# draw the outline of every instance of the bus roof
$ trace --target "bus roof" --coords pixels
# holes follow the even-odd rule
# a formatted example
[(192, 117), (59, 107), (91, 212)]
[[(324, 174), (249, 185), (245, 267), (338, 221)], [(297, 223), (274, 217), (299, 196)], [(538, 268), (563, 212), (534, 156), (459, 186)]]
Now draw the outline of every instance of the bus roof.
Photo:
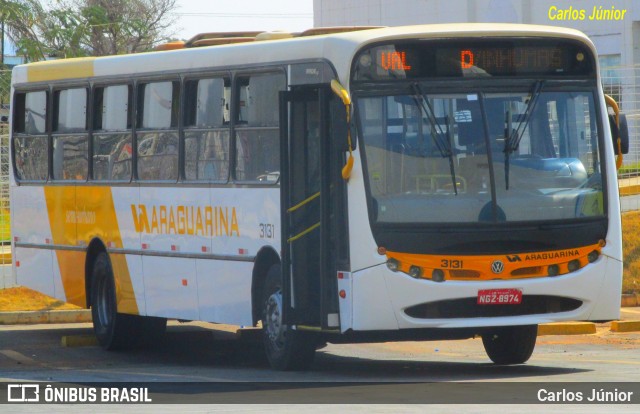
[(382, 41), (417, 37), (425, 39), (466, 37), (505, 37), (510, 36), (557, 37), (574, 39), (587, 44), (595, 54), (593, 43), (582, 32), (572, 29), (538, 25), (466, 23), (390, 27), (252, 42), (112, 56), (79, 58), (46, 61), (16, 66), (13, 70), (13, 84), (58, 80), (85, 79), (95, 77), (127, 77), (134, 75), (181, 71), (263, 66), (281, 62), (326, 59), (334, 65), (343, 83), (348, 84), (348, 72), (354, 55), (362, 47), (368, 44)]

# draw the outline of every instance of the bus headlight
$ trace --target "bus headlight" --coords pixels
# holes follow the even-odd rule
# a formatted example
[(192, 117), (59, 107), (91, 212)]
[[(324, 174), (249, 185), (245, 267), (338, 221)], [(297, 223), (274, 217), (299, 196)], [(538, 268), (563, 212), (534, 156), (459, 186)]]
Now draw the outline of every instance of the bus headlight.
[(410, 268), (408, 273), (411, 277), (416, 278), (416, 279), (421, 277), (423, 273), (422, 268), (421, 268), (418, 266), (412, 265)]
[(443, 282), (444, 280), (444, 272), (440, 269), (434, 269), (432, 273), (432, 280), (436, 282)]
[(573, 260), (568, 263), (568, 268), (569, 272), (573, 272), (580, 269), (581, 268), (581, 264), (579, 260), (577, 259)]
[(398, 260), (392, 258), (387, 260), (386, 264), (389, 270), (396, 272), (399, 270), (400, 266), (400, 264)]
[(595, 262), (598, 258), (599, 256), (599, 252), (595, 250), (591, 252), (590, 252), (587, 257), (589, 262), (591, 263)]
[(549, 266), (548, 267), (548, 275), (554, 277), (552, 276), (556, 276), (559, 274), (560, 270), (558, 265), (551, 265)]

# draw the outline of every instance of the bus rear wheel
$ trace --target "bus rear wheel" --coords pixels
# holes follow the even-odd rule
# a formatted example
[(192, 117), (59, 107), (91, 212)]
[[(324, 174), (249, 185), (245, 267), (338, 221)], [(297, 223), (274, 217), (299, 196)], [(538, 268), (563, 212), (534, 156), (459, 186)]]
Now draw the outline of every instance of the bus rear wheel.
[(117, 305), (115, 283), (110, 261), (107, 253), (103, 252), (98, 254), (93, 266), (91, 289), (91, 308), (94, 330), (98, 342), (105, 350), (116, 350), (127, 349), (140, 346), (145, 347), (155, 345), (162, 337), (166, 328), (166, 319), (161, 318), (122, 314), (117, 312)]
[(528, 325), (526, 326), (517, 326), (497, 328), (482, 335), (482, 339), (485, 350), (490, 359), (496, 364), (503, 365), (521, 364), (526, 362), (532, 355), (536, 343), (538, 326), (536, 325)]
[(313, 361), (315, 355), (317, 338), (312, 333), (293, 330), (283, 323), (282, 316), (283, 304), (281, 274), (281, 268), (279, 264), (271, 266), (268, 271), (262, 295), (262, 329), (264, 346), (268, 360), (272, 368), (278, 370), (302, 370), (309, 367)]

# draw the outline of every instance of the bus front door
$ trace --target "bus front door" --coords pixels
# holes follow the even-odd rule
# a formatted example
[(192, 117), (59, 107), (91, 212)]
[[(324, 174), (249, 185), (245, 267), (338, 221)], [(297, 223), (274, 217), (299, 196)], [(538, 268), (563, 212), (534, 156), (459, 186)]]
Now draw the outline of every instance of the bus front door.
[(301, 86), (280, 94), (281, 158), (280, 184), (281, 192), (282, 270), (283, 282), (284, 322), (289, 325), (297, 325), (299, 330), (306, 328), (328, 330), (339, 328), (336, 272), (342, 254), (339, 250), (342, 243), (337, 240), (346, 240), (337, 229), (341, 227), (335, 219), (345, 215), (335, 213), (343, 208), (344, 184), (340, 178), (341, 154), (333, 150), (330, 137), (332, 94), (328, 87)]

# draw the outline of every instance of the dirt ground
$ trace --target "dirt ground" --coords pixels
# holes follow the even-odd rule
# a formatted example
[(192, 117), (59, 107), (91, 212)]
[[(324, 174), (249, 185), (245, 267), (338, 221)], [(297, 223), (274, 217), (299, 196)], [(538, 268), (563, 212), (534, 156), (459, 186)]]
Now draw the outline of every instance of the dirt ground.
[(24, 287), (16, 287), (12, 288), (0, 289), (0, 312), (23, 311), (63, 310), (76, 309), (80, 309), (79, 307), (69, 304), (63, 302), (32, 290)]

